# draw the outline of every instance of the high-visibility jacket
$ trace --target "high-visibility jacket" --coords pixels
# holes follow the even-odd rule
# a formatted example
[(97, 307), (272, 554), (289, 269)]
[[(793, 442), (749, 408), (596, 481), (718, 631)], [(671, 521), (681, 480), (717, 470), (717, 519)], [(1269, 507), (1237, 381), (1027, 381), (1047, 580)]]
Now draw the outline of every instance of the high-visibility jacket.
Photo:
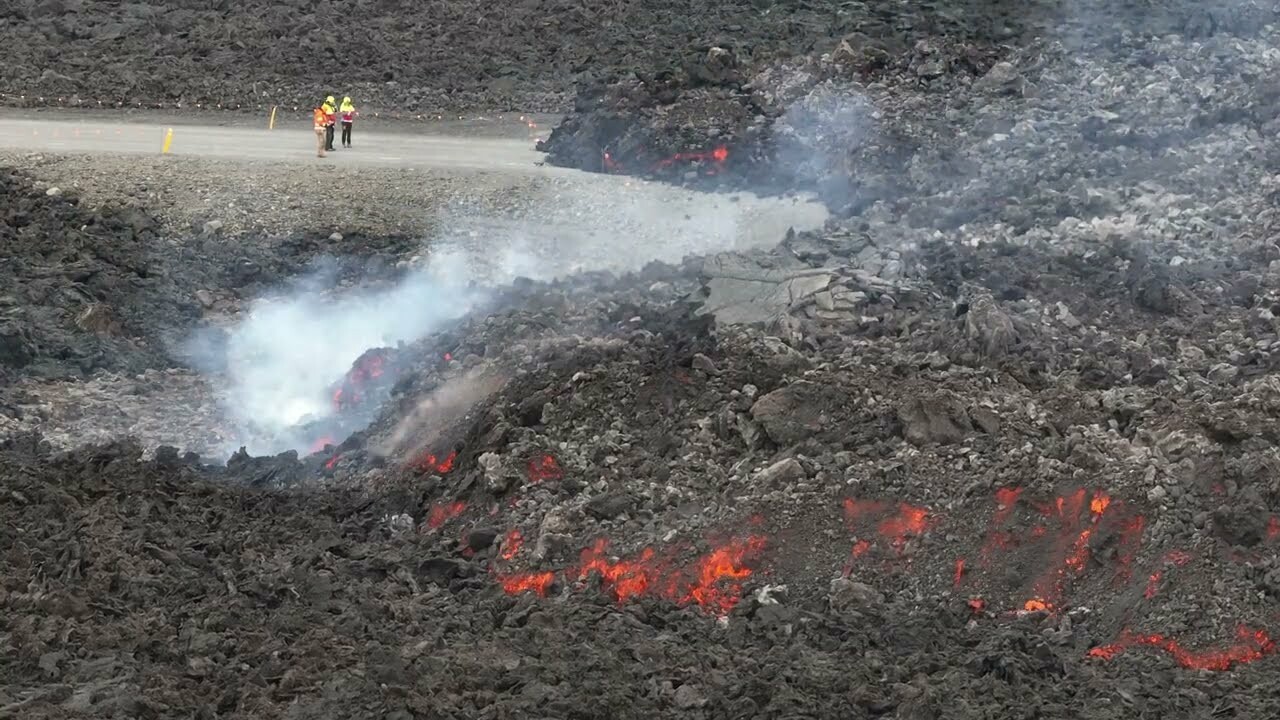
[(315, 108), (313, 112), (314, 125), (315, 129), (323, 129), (328, 123), (328, 115), (322, 107), (320, 108)]
[(335, 121), (335, 109), (332, 104), (326, 102), (321, 107), (326, 116), (326, 125), (332, 125)]
[(356, 112), (354, 105), (350, 103), (344, 103), (340, 108), (340, 118), (343, 123), (349, 123), (353, 122)]

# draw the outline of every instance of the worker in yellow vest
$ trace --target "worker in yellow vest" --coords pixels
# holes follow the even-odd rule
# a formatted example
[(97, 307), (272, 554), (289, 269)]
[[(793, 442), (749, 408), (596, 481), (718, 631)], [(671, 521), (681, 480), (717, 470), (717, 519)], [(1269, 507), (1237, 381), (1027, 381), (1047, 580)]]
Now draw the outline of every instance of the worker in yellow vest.
[(335, 100), (333, 96), (328, 96), (321, 107), (325, 112), (327, 117), (325, 139), (325, 150), (330, 151), (336, 150), (333, 145), (335, 135), (336, 117), (336, 113)]
[(352, 128), (355, 117), (357, 113), (350, 97), (344, 97), (339, 109), (339, 119), (342, 125), (341, 142), (346, 149), (351, 147)]

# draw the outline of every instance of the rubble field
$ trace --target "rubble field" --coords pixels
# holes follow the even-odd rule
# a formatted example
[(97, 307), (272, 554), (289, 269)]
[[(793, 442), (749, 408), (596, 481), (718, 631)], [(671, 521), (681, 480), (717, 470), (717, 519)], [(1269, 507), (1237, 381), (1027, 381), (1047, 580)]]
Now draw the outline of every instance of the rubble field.
[(363, 108), (420, 112), (471, 110), (565, 111), (578, 81), (617, 70), (647, 70), (688, 56), (693, 48), (729, 44), (761, 61), (829, 46), (855, 28), (883, 36), (903, 37), (931, 29), (962, 35), (1011, 37), (1035, 24), (1053, 2), (1016, 3), (1005, 0), (952, 0), (946, 3), (855, 3), (748, 0), (693, 4), (671, 0), (624, 0), (606, 5), (575, 0), (529, 0), (498, 4), (476, 1), (346, 0), (228, 3), (147, 0), (125, 3), (102, 0), (15, 0), (0, 8), (0, 42), (10, 49), (13, 61), (0, 81), (0, 104), (30, 107), (176, 107), (229, 110), (270, 105), (310, 107), (326, 94), (351, 95)]
[[(303, 277), (333, 299), (421, 283), (423, 246), (415, 237), (374, 233), (343, 238), (246, 230), (228, 238), (170, 229), (145, 202), (82, 203), (41, 183), (38, 168), (0, 172), (0, 527), (0, 717), (395, 718), (1264, 718), (1280, 716), (1280, 215), (1279, 29), (1274, 4), (1239, 2), (1205, 13), (1180, 3), (1158, 4), (1135, 29), (1130, 5), (1058, 7), (1046, 15), (1054, 36), (982, 35), (922, 26), (906, 45), (865, 46), (849, 35), (785, 58), (693, 44), (686, 67), (582, 85), (574, 110), (545, 145), (551, 162), (702, 188), (816, 192), (833, 214), (822, 228), (790, 231), (762, 248), (724, 247), (615, 272), (589, 268), (540, 277), (438, 279), (414, 311), (460, 310), (410, 338), (374, 340), (349, 355), (297, 420), (283, 430), (233, 412), (235, 370), (193, 362), (191, 337), (230, 346), (268, 299), (289, 296)], [(209, 437), (215, 428), (246, 445), (228, 453)], [(491, 226), (494, 258), (512, 238)], [(965, 19), (992, 28), (1000, 14)]]

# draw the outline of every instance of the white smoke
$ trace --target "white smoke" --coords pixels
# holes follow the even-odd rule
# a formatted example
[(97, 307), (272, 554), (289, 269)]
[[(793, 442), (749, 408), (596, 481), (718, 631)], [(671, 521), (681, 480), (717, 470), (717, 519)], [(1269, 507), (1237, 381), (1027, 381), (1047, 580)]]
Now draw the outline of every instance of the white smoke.
[(332, 389), (366, 350), (415, 341), (473, 309), (485, 294), (476, 288), (502, 286), (519, 277), (550, 281), (583, 271), (606, 270), (620, 273), (639, 269), (654, 259), (674, 263), (688, 255), (777, 243), (789, 227), (819, 227), (828, 214), (822, 205), (796, 200), (761, 199), (745, 192), (737, 197), (699, 193), (655, 183), (601, 176), (567, 182), (549, 178), (532, 193), (526, 206), (505, 212), (461, 202), (442, 212), (440, 226), (448, 229), (430, 240), (431, 251), (409, 260), (416, 269), (392, 288), (355, 290), (336, 288), (333, 269), (320, 270), (272, 296), (256, 300), (219, 343), (199, 335), (187, 344), (187, 355), (205, 372), (222, 376), (225, 414), (237, 432), (227, 451), (244, 446), (252, 454), (269, 454), (291, 449), (307, 455), (318, 441), (308, 424), (332, 417)]
[(326, 289), (328, 277), (321, 273), (306, 279), (289, 296), (260, 298), (251, 305), (241, 322), (229, 332), (220, 357), (215, 359), (227, 382), (225, 397), (229, 418), (245, 435), (236, 441), (256, 454), (295, 449), (305, 454), (314, 439), (290, 431), (299, 424), (322, 419), (333, 413), (330, 390), (366, 350), (414, 341), (467, 312), (483, 295), (468, 284), (468, 275), (454, 258), (432, 258), (424, 269), (412, 271), (399, 284), (387, 289), (338, 292)]

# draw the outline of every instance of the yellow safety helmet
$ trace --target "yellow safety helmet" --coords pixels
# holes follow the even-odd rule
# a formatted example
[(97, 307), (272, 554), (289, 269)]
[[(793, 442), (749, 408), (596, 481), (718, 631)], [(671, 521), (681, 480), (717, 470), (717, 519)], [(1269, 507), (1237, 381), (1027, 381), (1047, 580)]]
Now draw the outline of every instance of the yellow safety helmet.
[(331, 104), (335, 102), (334, 96), (329, 96), (326, 98), (326, 102)]

